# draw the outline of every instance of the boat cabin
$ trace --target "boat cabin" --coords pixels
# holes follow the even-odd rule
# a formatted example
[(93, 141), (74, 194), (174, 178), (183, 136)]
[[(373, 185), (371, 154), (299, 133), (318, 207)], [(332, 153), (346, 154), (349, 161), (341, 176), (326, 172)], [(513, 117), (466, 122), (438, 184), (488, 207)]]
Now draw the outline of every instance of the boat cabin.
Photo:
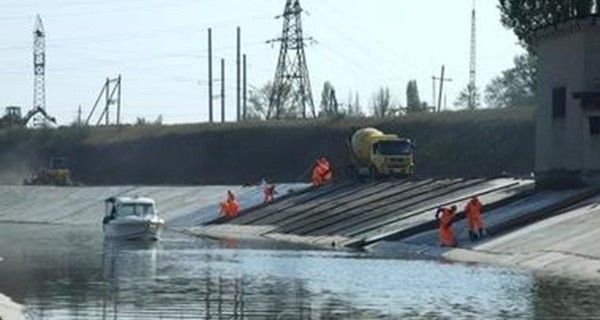
[(153, 199), (141, 197), (112, 197), (105, 200), (105, 217), (104, 219), (105, 223), (114, 219), (126, 217), (142, 217), (155, 216), (157, 213), (155, 203)]

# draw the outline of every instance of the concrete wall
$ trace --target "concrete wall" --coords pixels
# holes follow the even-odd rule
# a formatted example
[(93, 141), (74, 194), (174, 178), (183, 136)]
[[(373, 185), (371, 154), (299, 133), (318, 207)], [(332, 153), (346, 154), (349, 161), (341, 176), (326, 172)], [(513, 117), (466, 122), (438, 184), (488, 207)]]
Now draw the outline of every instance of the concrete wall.
[[(582, 109), (580, 100), (574, 98), (573, 93), (600, 91), (600, 28), (591, 18), (551, 27), (539, 33), (536, 45), (536, 51), (539, 57), (538, 89), (539, 105), (536, 128), (536, 160), (535, 169), (541, 184), (562, 184), (581, 183), (600, 172), (600, 136), (590, 135), (589, 117), (600, 115), (599, 111), (591, 111)], [(561, 119), (553, 119), (553, 90), (560, 87), (566, 87), (566, 116)]]

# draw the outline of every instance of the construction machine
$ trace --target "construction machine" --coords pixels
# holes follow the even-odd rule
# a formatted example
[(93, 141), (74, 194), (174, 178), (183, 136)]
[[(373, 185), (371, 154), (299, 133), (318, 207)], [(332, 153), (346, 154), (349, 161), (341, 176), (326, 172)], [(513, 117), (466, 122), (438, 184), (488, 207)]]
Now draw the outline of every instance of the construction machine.
[(52, 123), (56, 123), (56, 119), (48, 115), (46, 111), (40, 107), (37, 107), (31, 110), (24, 116), (22, 117), (21, 108), (16, 106), (9, 106), (5, 108), (5, 112), (4, 116), (0, 120), (0, 128), (5, 128), (26, 127), (30, 121), (35, 115), (39, 114), (48, 121)]
[(386, 134), (381, 131), (374, 128), (363, 128), (355, 132), (350, 139), (349, 144), (352, 162), (351, 166), (354, 173), (361, 177), (371, 177), (375, 178), (386, 177), (409, 177), (414, 173), (415, 167), (413, 152), (414, 150), (414, 144), (410, 139), (400, 137), (395, 134)]
[(71, 172), (67, 167), (65, 158), (58, 157), (51, 158), (49, 167), (40, 169), (37, 173), (30, 177), (24, 180), (24, 185), (42, 185), (65, 186), (69, 186), (73, 185), (71, 178)]

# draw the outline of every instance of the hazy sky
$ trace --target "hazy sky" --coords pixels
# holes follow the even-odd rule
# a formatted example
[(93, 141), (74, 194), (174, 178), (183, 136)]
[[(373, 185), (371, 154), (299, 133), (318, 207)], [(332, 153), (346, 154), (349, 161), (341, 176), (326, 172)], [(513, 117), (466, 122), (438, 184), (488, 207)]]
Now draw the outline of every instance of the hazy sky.
[[(32, 104), (33, 69), (32, 64), (32, 31), (36, 14), (41, 14), (47, 34), (47, 110), (62, 123), (69, 123), (76, 118), (78, 105), (82, 105), (85, 116), (89, 112), (106, 78), (123, 74), (123, 112), (125, 120), (132, 122), (137, 116), (153, 119), (162, 114), (166, 123), (207, 121), (207, 27), (213, 28), (215, 78), (219, 77), (220, 57), (227, 59), (226, 75), (228, 120), (232, 120), (235, 112), (235, 31), (238, 25), (242, 27), (243, 50), (249, 58), (248, 85), (260, 86), (273, 79), (279, 47), (268, 45), (265, 41), (280, 36), (283, 21), (274, 18), (283, 12), (285, 0), (2, 0), (0, 8), (0, 107), (16, 105), (28, 110)], [(468, 84), (471, 0), (301, 0), (308, 14), (303, 17), (305, 35), (313, 37), (319, 42), (308, 47), (306, 51), (315, 104), (319, 104), (323, 82), (329, 80), (335, 86), (339, 100), (346, 102), (350, 92), (359, 91), (364, 110), (370, 113), (369, 105), (374, 92), (381, 86), (389, 86), (396, 102), (404, 104), (406, 83), (413, 78), (417, 80), (422, 100), (430, 102), (432, 94), (432, 75), (439, 76), (441, 64), (445, 64), (447, 73), (453, 80), (448, 86), (447, 94), (448, 106), (452, 105), (458, 92)], [(513, 33), (501, 26), (495, 0), (479, 0), (477, 4), (478, 16), (478, 85), (482, 88), (495, 76), (512, 65), (512, 58), (522, 51)]]

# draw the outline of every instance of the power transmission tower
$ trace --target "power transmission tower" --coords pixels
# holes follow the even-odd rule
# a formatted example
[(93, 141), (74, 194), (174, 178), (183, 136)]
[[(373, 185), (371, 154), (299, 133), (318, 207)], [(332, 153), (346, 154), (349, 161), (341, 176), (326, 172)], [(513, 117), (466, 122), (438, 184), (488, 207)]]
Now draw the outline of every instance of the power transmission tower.
[[(34, 44), (33, 49), (34, 83), (33, 98), (33, 106), (32, 110), (36, 110), (40, 109), (46, 111), (45, 77), (45, 68), (46, 62), (45, 47), (46, 49), (45, 41), (46, 33), (45, 33), (41, 17), (37, 15), (33, 33), (33, 40)], [(40, 124), (40, 121), (46, 121), (37, 115), (34, 119), (34, 123)]]
[(468, 89), (468, 95), (469, 93), (468, 102), (468, 109), (472, 110), (477, 108), (478, 103), (477, 98), (476, 75), (476, 17), (475, 0), (473, 2), (472, 16), (471, 35), (470, 60), (469, 82)]
[(313, 38), (304, 38), (301, 18), (302, 10), (299, 0), (286, 0), (284, 12), (280, 17), (283, 18), (283, 31), (281, 37), (267, 42), (268, 43), (281, 42), (280, 52), (271, 95), (269, 100), (269, 107), (267, 118), (295, 117), (301, 114), (302, 118), (307, 118), (307, 111), (315, 118), (316, 114), (312, 94), (305, 52), (305, 41), (311, 41)]

